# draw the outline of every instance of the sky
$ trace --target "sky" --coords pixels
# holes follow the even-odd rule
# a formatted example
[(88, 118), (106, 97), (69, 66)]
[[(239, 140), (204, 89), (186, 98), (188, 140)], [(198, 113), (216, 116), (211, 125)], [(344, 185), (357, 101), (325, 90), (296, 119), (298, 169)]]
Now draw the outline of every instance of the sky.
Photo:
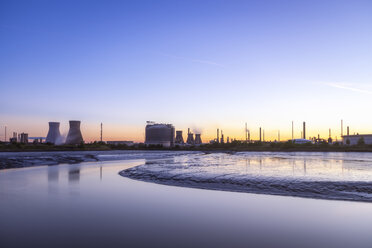
[(275, 1), (264, 0), (258, 1), (199, 1), (141, 1), (37, 1), (1, 0), (0, 8), (0, 140), (4, 140), (4, 127), (7, 126), (8, 136), (12, 132), (28, 132), (30, 136), (47, 136), (48, 121), (61, 121), (61, 133), (68, 133), (68, 120), (81, 120), (82, 133), (86, 141), (98, 140), (102, 121), (104, 140), (125, 140), (144, 141), (146, 120), (173, 124), (177, 130), (201, 132), (203, 141), (214, 139), (218, 127), (227, 137), (244, 139), (244, 124), (248, 125), (253, 139), (258, 139), (259, 127), (264, 128), (266, 141), (277, 139), (278, 129), (282, 140), (291, 138), (291, 122), (294, 121), (295, 137), (300, 138), (303, 120), (307, 125), (307, 136), (328, 136), (328, 129), (332, 128), (332, 138), (340, 137), (340, 121), (344, 119), (344, 127), (349, 126), (351, 133), (372, 133), (372, 116), (369, 111), (372, 101), (372, 1)]

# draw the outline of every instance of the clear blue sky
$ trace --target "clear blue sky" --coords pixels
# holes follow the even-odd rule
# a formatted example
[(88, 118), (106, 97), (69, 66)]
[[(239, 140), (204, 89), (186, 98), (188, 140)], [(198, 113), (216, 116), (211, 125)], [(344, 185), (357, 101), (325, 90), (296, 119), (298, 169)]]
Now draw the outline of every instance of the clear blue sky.
[(127, 139), (142, 140), (146, 120), (173, 123), (177, 129), (193, 128), (202, 130), (205, 137), (212, 137), (217, 127), (224, 129), (227, 136), (243, 137), (244, 122), (248, 122), (254, 137), (259, 126), (265, 128), (268, 137), (275, 137), (277, 128), (281, 130), (283, 138), (290, 136), (290, 124), (293, 119), (299, 136), (301, 121), (307, 121), (310, 135), (314, 136), (320, 133), (327, 137), (329, 127), (339, 136), (339, 122), (342, 117), (354, 132), (372, 132), (372, 115), (368, 114), (372, 101), (372, 1), (366, 1), (192, 1), (0, 1), (0, 127), (7, 125), (9, 131), (27, 131), (32, 136), (45, 136), (47, 131), (47, 121), (60, 121), (66, 130), (69, 118), (82, 120), (83, 134), (88, 141), (99, 137), (99, 123), (104, 122), (106, 139)]

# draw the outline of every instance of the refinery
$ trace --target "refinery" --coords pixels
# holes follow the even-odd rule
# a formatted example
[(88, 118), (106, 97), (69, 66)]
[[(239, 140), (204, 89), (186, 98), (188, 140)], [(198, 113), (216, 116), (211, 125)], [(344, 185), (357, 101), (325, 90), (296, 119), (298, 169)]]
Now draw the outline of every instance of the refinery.
[[(291, 138), (286, 140), (281, 140), (279, 130), (277, 130), (277, 138), (273, 140), (269, 140), (265, 139), (265, 129), (258, 127), (256, 134), (258, 139), (252, 139), (252, 130), (248, 128), (247, 122), (245, 123), (244, 134), (244, 139), (238, 139), (225, 136), (224, 130), (216, 128), (215, 138), (204, 143), (202, 137), (202, 132), (193, 132), (189, 127), (185, 136), (183, 130), (177, 130), (173, 124), (167, 123), (159, 123), (152, 121), (147, 121), (145, 128), (145, 133), (144, 142), (135, 143), (134, 141), (121, 140), (109, 141), (103, 141), (103, 123), (100, 124), (100, 143), (115, 146), (134, 146), (142, 144), (146, 147), (154, 148), (195, 147), (206, 145), (219, 145), (235, 143), (252, 144), (276, 144), (289, 142), (293, 144), (334, 144), (351, 146), (360, 145), (372, 145), (372, 134), (368, 134), (350, 133), (350, 127), (346, 126), (346, 134), (344, 134), (344, 129), (343, 120), (341, 120), (341, 129), (340, 140), (332, 138), (332, 133), (330, 128), (328, 138), (322, 138), (319, 134), (315, 136), (307, 136), (306, 122), (302, 122), (300, 135), (296, 137), (294, 130), (294, 122), (291, 123)], [(7, 141), (7, 125), (4, 133), (5, 140), (1, 143), (10, 144), (18, 143), (27, 144), (29, 143), (38, 144), (44, 143), (54, 145), (80, 145), (85, 143), (83, 137), (81, 129), (81, 121), (75, 120), (69, 120), (69, 129), (67, 135), (61, 135), (60, 126), (60, 122), (52, 121), (48, 123), (49, 128), (45, 137), (31, 137), (28, 133), (22, 132), (21, 133), (13, 132), (11, 137)]]

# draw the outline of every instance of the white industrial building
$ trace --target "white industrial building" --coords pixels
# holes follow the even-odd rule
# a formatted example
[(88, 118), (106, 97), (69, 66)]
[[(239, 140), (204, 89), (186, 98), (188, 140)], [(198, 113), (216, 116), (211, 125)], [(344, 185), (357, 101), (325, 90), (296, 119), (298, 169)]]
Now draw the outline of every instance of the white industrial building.
[(312, 143), (312, 141), (311, 140), (300, 138), (302, 139), (293, 139), (293, 143), (298, 144), (303, 144)]
[[(359, 141), (359, 140), (363, 139), (365, 144), (372, 144), (372, 134), (357, 134), (355, 135), (348, 135), (342, 136), (343, 140), (343, 144), (348, 144), (348, 142), (351, 145), (357, 145)], [(348, 141), (349, 139), (349, 142)]]

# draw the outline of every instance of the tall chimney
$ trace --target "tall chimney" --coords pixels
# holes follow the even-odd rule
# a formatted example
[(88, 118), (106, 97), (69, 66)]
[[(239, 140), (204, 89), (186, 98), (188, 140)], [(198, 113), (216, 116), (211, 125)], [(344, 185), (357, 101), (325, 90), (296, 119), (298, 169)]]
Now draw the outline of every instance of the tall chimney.
[(262, 142), (262, 130), (260, 126), (259, 131), (259, 141)]
[(248, 136), (247, 123), (245, 123), (245, 130), (246, 142), (248, 142)]
[(347, 126), (347, 134), (349, 137), (349, 126)]
[(217, 127), (217, 143), (219, 143), (219, 129)]
[(292, 120), (292, 143), (294, 139), (294, 123)]
[(307, 123), (303, 122), (303, 139), (306, 139), (306, 124)]
[(100, 136), (100, 140), (102, 143), (103, 139), (103, 123), (101, 123)]

